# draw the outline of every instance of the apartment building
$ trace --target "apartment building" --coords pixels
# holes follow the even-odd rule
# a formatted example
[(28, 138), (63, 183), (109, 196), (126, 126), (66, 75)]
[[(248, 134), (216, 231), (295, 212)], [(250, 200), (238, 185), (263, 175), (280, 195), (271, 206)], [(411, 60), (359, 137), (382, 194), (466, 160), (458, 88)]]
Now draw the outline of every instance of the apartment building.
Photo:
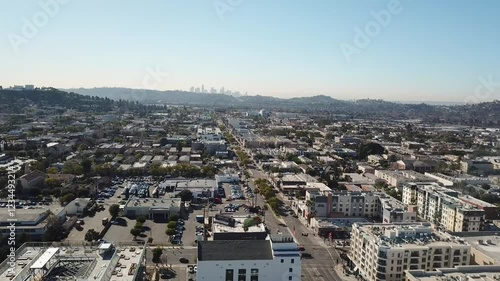
[(330, 191), (308, 190), (306, 193), (306, 201), (310, 202), (307, 213), (314, 212), (316, 217), (365, 217), (378, 218), (385, 223), (402, 222), (412, 222), (416, 220), (416, 212), (410, 210), (403, 204), (399, 201), (383, 192), (341, 191)]
[(401, 189), (404, 184), (410, 182), (437, 182), (437, 180), (426, 176), (423, 174), (410, 170), (400, 170), (396, 171), (384, 170), (375, 170), (375, 176), (386, 181), (390, 185), (399, 189)]
[(353, 269), (359, 273), (364, 280), (378, 280), (397, 281), (404, 280), (404, 270), (416, 270), (431, 271), (438, 268), (469, 265), (471, 246), (463, 240), (441, 232), (435, 231), (429, 223), (409, 223), (389, 224), (355, 223), (352, 229), (351, 236), (351, 248), (348, 255), (352, 263)]
[(485, 217), (485, 211), (474, 206), (459, 198), (460, 193), (456, 191), (434, 184), (425, 184), (409, 183), (403, 186), (403, 203), (409, 205), (417, 205), (417, 214), (419, 218), (426, 220), (451, 232), (476, 232), (481, 230)]

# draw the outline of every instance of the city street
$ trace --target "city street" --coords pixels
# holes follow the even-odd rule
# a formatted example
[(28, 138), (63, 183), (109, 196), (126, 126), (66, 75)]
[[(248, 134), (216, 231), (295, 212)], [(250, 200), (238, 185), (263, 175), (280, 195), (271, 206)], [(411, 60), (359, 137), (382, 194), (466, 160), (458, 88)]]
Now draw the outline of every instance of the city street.
[[(312, 230), (306, 227), (300, 219), (287, 215), (276, 217), (272, 210), (268, 210), (265, 215), (266, 224), (273, 234), (279, 232), (292, 235), (297, 243), (305, 248), (304, 253), (310, 254), (312, 258), (302, 258), (302, 281), (318, 281), (343, 280), (334, 269), (335, 265), (341, 261), (338, 251), (334, 248), (326, 245), (320, 237), (314, 236)], [(253, 180), (260, 178), (268, 179), (267, 173), (254, 169), (248, 169), (251, 177), (248, 181), (250, 188), (255, 189)], [(262, 195), (257, 195), (255, 200), (257, 205), (263, 206), (265, 203)], [(303, 236), (302, 233), (308, 233), (308, 236)], [(278, 198), (282, 199), (281, 194), (278, 194)]]

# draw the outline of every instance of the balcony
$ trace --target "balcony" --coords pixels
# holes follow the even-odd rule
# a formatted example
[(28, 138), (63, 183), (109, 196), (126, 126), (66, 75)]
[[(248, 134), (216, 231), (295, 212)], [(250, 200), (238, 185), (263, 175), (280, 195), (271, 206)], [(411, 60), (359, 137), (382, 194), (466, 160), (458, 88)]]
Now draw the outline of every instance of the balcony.
[(378, 259), (377, 264), (381, 266), (386, 266), (387, 265), (387, 261), (386, 260)]

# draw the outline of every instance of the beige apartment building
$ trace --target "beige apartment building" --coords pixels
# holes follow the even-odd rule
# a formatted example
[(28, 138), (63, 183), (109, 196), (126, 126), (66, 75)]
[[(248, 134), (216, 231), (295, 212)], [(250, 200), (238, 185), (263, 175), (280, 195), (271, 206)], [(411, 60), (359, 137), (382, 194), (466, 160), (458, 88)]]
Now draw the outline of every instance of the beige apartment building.
[(349, 254), (354, 270), (365, 280), (378, 280), (397, 281), (404, 280), (404, 270), (416, 270), (431, 271), (438, 268), (442, 268), (469, 265), (470, 259), (471, 246), (463, 240), (442, 232), (435, 231), (429, 223), (407, 223), (389, 224), (355, 223), (352, 229), (351, 236), (351, 248)]
[(417, 205), (417, 213), (418, 217), (446, 230), (452, 232), (476, 232), (481, 230), (485, 219), (485, 211), (474, 206), (464, 201), (459, 198), (460, 193), (456, 191), (433, 184), (422, 184), (408, 183), (403, 186), (403, 203), (410, 205)]

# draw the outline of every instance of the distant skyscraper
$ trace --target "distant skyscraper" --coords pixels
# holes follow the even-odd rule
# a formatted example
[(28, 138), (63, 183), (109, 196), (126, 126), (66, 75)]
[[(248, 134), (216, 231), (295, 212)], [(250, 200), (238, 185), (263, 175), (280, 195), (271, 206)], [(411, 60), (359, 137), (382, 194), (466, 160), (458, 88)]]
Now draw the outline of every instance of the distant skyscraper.
[(225, 93), (224, 88), (223, 86), (220, 90), (220, 94), (224, 94)]
[(205, 91), (204, 86), (202, 83), (201, 92), (204, 93)]
[(200, 93), (200, 89), (198, 86), (195, 90), (196, 93)]
[(211, 87), (210, 93), (212, 94), (216, 94), (217, 92), (217, 90), (213, 87)]
[(195, 90), (194, 86), (193, 88), (192, 86), (190, 89), (190, 92), (194, 92)]

